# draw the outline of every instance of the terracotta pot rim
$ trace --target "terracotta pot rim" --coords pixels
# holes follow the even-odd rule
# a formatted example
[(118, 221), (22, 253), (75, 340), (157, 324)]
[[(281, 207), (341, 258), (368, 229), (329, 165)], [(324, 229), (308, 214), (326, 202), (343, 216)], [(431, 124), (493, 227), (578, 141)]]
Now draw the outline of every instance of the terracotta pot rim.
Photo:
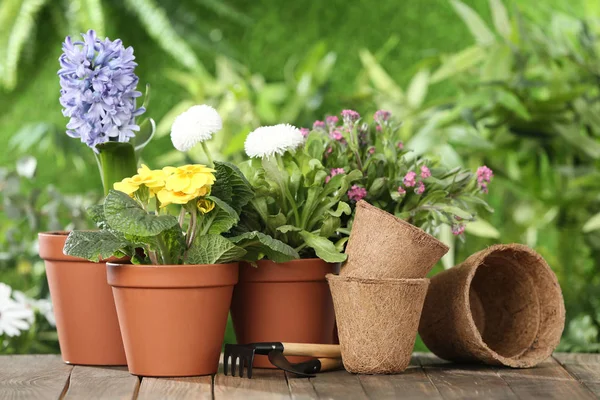
[(366, 278), (351, 276), (344, 276), (329, 274), (325, 277), (328, 281), (347, 282), (353, 282), (368, 285), (374, 285), (389, 284), (401, 286), (424, 286), (429, 285), (431, 279), (425, 278)]
[(238, 278), (238, 262), (219, 264), (175, 265), (138, 265), (109, 262), (106, 264), (107, 270), (107, 278), (108, 284), (114, 287), (129, 288), (150, 288), (163, 289), (220, 287), (236, 285)]
[(249, 264), (244, 262), (240, 263), (240, 283), (244, 282), (261, 283), (290, 283), (325, 282), (325, 274), (339, 272), (340, 263), (328, 263), (319, 258), (310, 258), (308, 259), (297, 259), (282, 263), (277, 263), (271, 260), (261, 260), (257, 261), (258, 267), (254, 267)]
[[(63, 248), (70, 231), (49, 231), (47, 232), (42, 232), (38, 233), (39, 255), (43, 260), (54, 261), (71, 262), (97, 264), (86, 259), (63, 254)], [(109, 261), (118, 261), (129, 260), (129, 257), (125, 257), (121, 259), (114, 257), (109, 257), (111, 258), (99, 260), (97, 263), (103, 264)]]

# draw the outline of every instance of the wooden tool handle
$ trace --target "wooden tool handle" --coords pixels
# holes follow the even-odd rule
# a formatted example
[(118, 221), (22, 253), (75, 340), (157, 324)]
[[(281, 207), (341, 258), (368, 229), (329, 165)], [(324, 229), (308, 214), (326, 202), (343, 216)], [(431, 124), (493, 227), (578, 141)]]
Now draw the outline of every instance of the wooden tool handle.
[(340, 358), (341, 354), (340, 345), (318, 344), (296, 343), (282, 343), (284, 348), (283, 353), (284, 355), (316, 357), (333, 358)]
[(340, 358), (319, 358), (320, 364), (321, 362), (321, 367), (319, 372), (329, 371), (342, 369), (343, 367), (342, 359)]

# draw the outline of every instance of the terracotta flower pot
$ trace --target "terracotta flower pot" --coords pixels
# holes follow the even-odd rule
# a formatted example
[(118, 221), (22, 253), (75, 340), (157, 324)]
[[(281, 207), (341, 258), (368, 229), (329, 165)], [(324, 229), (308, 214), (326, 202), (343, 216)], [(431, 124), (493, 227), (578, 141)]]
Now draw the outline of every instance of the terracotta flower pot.
[(213, 374), (217, 372), (221, 350), (233, 288), (238, 279), (238, 264), (202, 265), (127, 265), (107, 263), (108, 283), (112, 286), (130, 373), (143, 376), (192, 376)]
[(68, 233), (64, 232), (39, 233), (39, 255), (45, 262), (47, 277), (56, 320), (59, 342), (63, 361), (70, 364), (99, 365), (126, 365), (126, 359), (111, 288), (106, 282), (106, 269), (105, 262), (93, 263), (79, 258), (63, 255), (63, 249)]
[(356, 208), (356, 212), (349, 240), (345, 252), (349, 256), (341, 271), (340, 275), (345, 276), (392, 279), (417, 278), (425, 278), (431, 269), (449, 249), (445, 244), (415, 226), (363, 201), (358, 201)]
[(343, 363), (345, 368), (351, 372), (369, 374), (389, 374), (403, 372), (409, 364), (416, 337), (421, 312), (429, 283), (429, 279), (372, 279), (327, 275), (334, 302)]
[[(234, 291), (231, 310), (234, 327), (238, 343), (265, 342), (271, 341), (330, 344), (335, 343), (334, 325), (335, 321), (332, 299), (325, 276), (330, 273), (338, 273), (339, 264), (329, 264), (319, 259), (302, 259), (279, 264), (266, 260), (258, 261), (258, 269), (246, 263), (240, 264), (240, 280)], [(255, 356), (254, 368), (274, 368), (265, 356)], [(304, 357), (288, 357), (293, 362), (300, 362), (309, 359)]]
[(426, 346), (439, 357), (455, 361), (476, 361), (496, 365), (504, 365), (517, 368), (532, 367), (549, 357), (558, 344), (564, 327), (565, 311), (561, 290), (555, 275), (541, 256), (528, 247), (518, 244), (493, 246), (475, 254), (462, 263), (433, 277), (424, 305), (419, 332)]

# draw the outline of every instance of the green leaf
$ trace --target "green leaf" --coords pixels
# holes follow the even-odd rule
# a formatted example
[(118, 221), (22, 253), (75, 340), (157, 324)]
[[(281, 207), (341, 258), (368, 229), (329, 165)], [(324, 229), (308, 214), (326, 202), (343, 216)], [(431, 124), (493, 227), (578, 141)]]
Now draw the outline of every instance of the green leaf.
[(462, 2), (458, 0), (451, 0), (451, 4), (468, 28), (478, 44), (487, 45), (493, 43), (495, 39), (494, 35), (481, 18), (473, 9)]
[(229, 240), (219, 235), (209, 234), (199, 236), (195, 239), (193, 245), (188, 249), (187, 258), (184, 263), (197, 265), (206, 264), (220, 264), (233, 262), (241, 260), (247, 251), (236, 245)]
[(292, 225), (283, 225), (278, 227), (277, 226), (277, 231), (284, 233), (293, 232), (299, 232), (303, 229), (301, 229)]
[(285, 262), (299, 258), (298, 253), (290, 246), (282, 242), (260, 232), (252, 231), (228, 239), (247, 251), (247, 255), (243, 258), (247, 261), (257, 261), (264, 257), (275, 262)]
[(439, 208), (443, 211), (454, 215), (466, 220), (471, 220), (474, 216), (470, 213), (461, 209), (461, 208), (454, 206), (450, 206), (446, 205)]
[(581, 133), (579, 125), (564, 125), (554, 124), (553, 127), (568, 143), (594, 159), (600, 159), (600, 143), (596, 140), (591, 138), (584, 133)]
[(145, 236), (155, 236), (164, 231), (178, 224), (178, 219), (171, 215), (154, 215), (147, 212), (134, 200), (126, 194), (120, 191), (110, 190), (110, 191), (104, 202), (104, 211), (106, 219), (111, 228), (128, 235)]
[(301, 235), (308, 247), (314, 249), (318, 257), (327, 262), (333, 263), (342, 262), (346, 260), (347, 256), (338, 250), (333, 242), (326, 238), (306, 231), (301, 231), (299, 234)]
[(162, 254), (166, 264), (180, 264), (183, 255), (186, 249), (186, 242), (181, 228), (178, 224), (160, 234), (160, 239), (164, 245), (163, 252), (166, 248), (166, 254)]
[(430, 79), (430, 83), (436, 83), (444, 80), (448, 78), (462, 73), (478, 64), (486, 58), (486, 52), (480, 46), (472, 46), (455, 54), (444, 60), (443, 64), (434, 72)]
[(226, 162), (215, 162), (215, 172), (216, 181), (212, 188), (211, 194), (227, 203), (239, 214), (244, 206), (255, 196), (251, 186), (238, 167), (233, 164)]
[(586, 233), (594, 231), (600, 229), (600, 213), (598, 213), (590, 218), (585, 224), (582, 229), (584, 233)]
[(96, 225), (100, 229), (105, 229), (109, 227), (106, 220), (104, 213), (104, 205), (92, 205), (86, 209), (86, 212), (89, 217)]
[(416, 108), (420, 107), (423, 103), (426, 97), (428, 89), (429, 84), (430, 72), (426, 69), (418, 71), (412, 79), (407, 90), (407, 100), (410, 106)]
[(526, 120), (531, 120), (531, 116), (525, 106), (517, 96), (511, 92), (504, 90), (498, 90), (496, 93), (496, 101), (504, 107), (510, 111), (514, 112), (520, 117)]
[(512, 29), (511, 25), (506, 8), (501, 0), (489, 0), (492, 16), (493, 22), (497, 32), (505, 38), (507, 38), (511, 35)]
[(342, 214), (351, 215), (352, 211), (350, 207), (347, 203), (340, 201), (337, 206), (336, 210), (335, 211), (331, 210), (328, 210), (328, 212), (331, 216), (338, 217), (338, 218), (342, 216)]
[(126, 241), (121, 240), (111, 233), (107, 231), (102, 230), (100, 231), (72, 231), (68, 236), (63, 251), (66, 255), (83, 258), (93, 262), (97, 262), (102, 259), (106, 259), (112, 256), (121, 249), (128, 245)]
[(482, 219), (478, 219), (472, 222), (467, 222), (465, 227), (465, 231), (470, 234), (479, 237), (496, 239), (500, 238), (500, 232), (492, 225), (488, 222)]
[(394, 100), (401, 101), (404, 99), (404, 94), (402, 90), (395, 82), (385, 71), (377, 61), (375, 57), (366, 49), (362, 49), (359, 53), (360, 59), (373, 85), (380, 92), (386, 94)]

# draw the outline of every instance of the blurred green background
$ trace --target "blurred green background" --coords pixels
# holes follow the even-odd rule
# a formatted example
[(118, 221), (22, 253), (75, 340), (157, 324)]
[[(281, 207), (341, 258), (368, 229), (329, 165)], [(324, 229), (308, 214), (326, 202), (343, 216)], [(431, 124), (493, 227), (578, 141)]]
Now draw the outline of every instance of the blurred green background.
[[(202, 160), (201, 154), (186, 155), (173, 151), (168, 135), (173, 117), (193, 104), (207, 103), (216, 107), (224, 118), (224, 128), (212, 145), (220, 157), (238, 161), (246, 134), (259, 125), (286, 122), (309, 127), (314, 120), (353, 107), (368, 119), (379, 108), (387, 109), (404, 122), (402, 130), (407, 146), (426, 156), (439, 157), (447, 164), (471, 167), (486, 164), (496, 172), (488, 201), (497, 210), (491, 215), (482, 213), (483, 222), (468, 227), (465, 241), (456, 241), (446, 229), (438, 233), (453, 249), (436, 270), (458, 263), (469, 255), (495, 242), (521, 242), (532, 246), (546, 258), (559, 277), (567, 305), (567, 324), (560, 348), (565, 351), (600, 351), (600, 170), (600, 4), (595, 0), (502, 1), (498, 0), (441, 0), (383, 1), (346, 0), (281, 2), (277, 0), (180, 0), (3, 0), (0, 4), (0, 145), (1, 149), (0, 280), (36, 299), (48, 296), (43, 267), (37, 255), (36, 232), (88, 226), (82, 210), (100, 199), (102, 188), (94, 158), (88, 147), (64, 135), (66, 122), (59, 103), (58, 58), (64, 37), (91, 29), (135, 48), (141, 88), (150, 83), (152, 99), (147, 114), (158, 122), (157, 136), (144, 152), (144, 161), (151, 166)], [(48, 322), (41, 321), (21, 336), (0, 341), (0, 353), (57, 352), (56, 336)]]

